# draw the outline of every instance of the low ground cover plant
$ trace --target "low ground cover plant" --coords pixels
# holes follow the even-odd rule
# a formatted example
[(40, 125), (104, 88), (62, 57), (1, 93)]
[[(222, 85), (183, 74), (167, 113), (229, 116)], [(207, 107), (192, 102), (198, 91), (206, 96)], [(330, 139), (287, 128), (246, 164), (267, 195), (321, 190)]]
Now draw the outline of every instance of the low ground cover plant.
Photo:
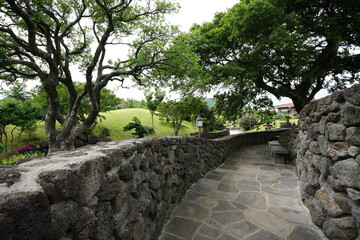
[(22, 147), (17, 150), (18, 154), (10, 156), (1, 160), (0, 161), (0, 165), (12, 165), (17, 163), (21, 160), (31, 158), (33, 157), (44, 156), (44, 153), (36, 149), (36, 146), (33, 144), (29, 144), (29, 145)]

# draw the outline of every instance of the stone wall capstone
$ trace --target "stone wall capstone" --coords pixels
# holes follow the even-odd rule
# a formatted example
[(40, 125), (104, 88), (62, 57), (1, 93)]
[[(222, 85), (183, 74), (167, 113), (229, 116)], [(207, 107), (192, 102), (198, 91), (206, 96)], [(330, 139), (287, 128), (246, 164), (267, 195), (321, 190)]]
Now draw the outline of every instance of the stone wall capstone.
[(360, 85), (358, 84), (346, 90), (339, 91), (327, 97), (312, 102), (305, 107), (300, 114), (299, 129), (297, 140), (296, 153), (297, 151), (296, 164), (297, 170), (301, 186), (301, 193), (306, 206), (309, 208), (312, 218), (315, 224), (322, 228), (329, 239), (359, 239), (360, 219)]
[(124, 239), (157, 239), (169, 215), (189, 187), (209, 171), (217, 167), (237, 148), (244, 145), (265, 143), (283, 131), (267, 131), (269, 132), (240, 134), (213, 140), (190, 137), (170, 137), (135, 139), (117, 142), (100, 143), (96, 145), (83, 147), (67, 152), (58, 152), (40, 159), (27, 162), (14, 166), (0, 166), (0, 240), (11, 239), (97, 239), (101, 240)]

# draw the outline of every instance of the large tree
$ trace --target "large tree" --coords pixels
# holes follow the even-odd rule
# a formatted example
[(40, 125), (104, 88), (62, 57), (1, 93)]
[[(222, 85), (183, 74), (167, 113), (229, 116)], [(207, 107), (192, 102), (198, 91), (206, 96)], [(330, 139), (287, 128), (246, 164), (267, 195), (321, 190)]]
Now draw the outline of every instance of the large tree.
[[(48, 105), (45, 128), (51, 151), (73, 148), (76, 136), (90, 128), (98, 115), (101, 101), (100, 92), (110, 81), (116, 80), (122, 82), (129, 77), (140, 83), (152, 68), (162, 72), (168, 67), (178, 63), (182, 58), (179, 52), (167, 50), (167, 42), (176, 34), (177, 29), (171, 26), (164, 25), (164, 14), (176, 11), (177, 7), (171, 1), (165, 0), (150, 1), (150, 0), (40, 0), (35, 1), (25, 0), (0, 0), (0, 57), (1, 79), (8, 80), (19, 78), (32, 79), (39, 79), (48, 96)], [(64, 85), (69, 93), (69, 107), (65, 115), (59, 112), (60, 103), (57, 85)], [(89, 100), (90, 111), (83, 122), (77, 123), (77, 116), (82, 100), (87, 96)], [(74, 80), (84, 82), (84, 86), (80, 91), (75, 88)], [(73, 73), (74, 66), (78, 66), (84, 76), (82, 77)], [(56, 120), (62, 125), (60, 129), (55, 128)], [(123, 56), (122, 52), (128, 52), (128, 56)], [(115, 58), (109, 57), (109, 51)], [(176, 57), (176, 63), (172, 62)]]
[(230, 87), (229, 96), (236, 94), (241, 97), (241, 90), (245, 87), (259, 91), (259, 89), (264, 90), (278, 97), (291, 97), (297, 111), (313, 99), (316, 93), (323, 88), (332, 89), (343, 88), (359, 79), (360, 59), (360, 4), (358, 0), (353, 1), (331, 0), (296, 0), (244, 0), (235, 5), (225, 13), (218, 13), (211, 22), (195, 26), (191, 29), (192, 43), (201, 60), (201, 64), (205, 70), (210, 70), (213, 76), (204, 83), (215, 85), (221, 83), (226, 87)]
[[(101, 99), (100, 109), (102, 113), (108, 112), (112, 110), (116, 110), (121, 103), (121, 99), (116, 96), (115, 92), (106, 88), (103, 88), (100, 93), (100, 101)], [(69, 93), (64, 85), (59, 85), (57, 88), (57, 92), (59, 96), (59, 108), (58, 110), (61, 115), (66, 116), (68, 109), (70, 108), (69, 104)], [(91, 108), (90, 100), (89, 96), (85, 96), (82, 100), (78, 109), (76, 119), (77, 123), (84, 122), (89, 114), (90, 114)], [(47, 94), (40, 85), (31, 90), (31, 95), (35, 102), (37, 103), (46, 111), (48, 106), (47, 99)], [(84, 87), (84, 83), (75, 82), (74, 85), (77, 92), (80, 92)], [(98, 121), (105, 117), (99, 114), (98, 115)], [(90, 130), (96, 126), (97, 122), (96, 120), (91, 127)]]
[(187, 96), (179, 100), (170, 100), (166, 102), (163, 102), (158, 106), (157, 111), (159, 112), (159, 116), (168, 119), (172, 122), (174, 131), (174, 135), (177, 136), (184, 120), (188, 118), (192, 118), (193, 116), (197, 116), (203, 110), (206, 105), (205, 101), (201, 98), (191, 96)]

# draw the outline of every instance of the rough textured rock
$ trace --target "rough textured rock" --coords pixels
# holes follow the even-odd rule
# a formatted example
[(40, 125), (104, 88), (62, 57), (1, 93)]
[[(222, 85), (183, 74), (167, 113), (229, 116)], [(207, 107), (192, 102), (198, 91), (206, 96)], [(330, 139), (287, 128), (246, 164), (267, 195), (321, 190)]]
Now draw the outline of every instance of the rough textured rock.
[(352, 200), (349, 200), (349, 204), (351, 208), (351, 213), (353, 217), (355, 217), (358, 222), (360, 221), (360, 206), (359, 202), (356, 202)]
[(341, 239), (360, 239), (360, 172), (360, 83), (348, 89), (340, 91), (321, 99), (311, 102), (300, 113), (298, 133), (293, 133), (293, 137), (288, 135), (284, 141), (290, 141), (287, 139), (296, 139), (296, 144), (288, 145), (289, 152), (296, 152), (296, 158), (295, 162), (300, 181), (301, 195), (309, 209), (314, 223), (322, 228), (330, 240)]
[(328, 123), (326, 126), (325, 135), (328, 139), (332, 141), (336, 141), (340, 140), (340, 141), (345, 139), (346, 132), (346, 128), (344, 125), (340, 124), (338, 124)]
[(331, 239), (339, 239), (337, 240), (345, 239), (352, 240), (356, 238), (358, 234), (358, 230), (356, 226), (356, 220), (352, 217), (348, 216), (350, 217), (336, 218), (331, 218), (324, 222), (323, 227), (325, 234)]
[(342, 109), (342, 121), (345, 126), (360, 126), (360, 107), (356, 107), (348, 106)]
[(332, 146), (327, 149), (327, 151), (330, 156), (334, 161), (338, 161), (346, 159), (351, 157), (348, 151), (348, 146), (346, 143), (342, 142), (337, 142), (332, 145)]
[(360, 191), (356, 190), (352, 188), (348, 188), (346, 189), (349, 197), (353, 200), (360, 200)]
[(3, 167), (5, 166), (0, 166), (0, 184), (5, 183), (8, 187), (18, 181), (21, 175), (19, 168), (18, 170), (15, 166)]
[(346, 131), (346, 139), (345, 137), (346, 142), (350, 144), (355, 146), (360, 147), (360, 128), (358, 127), (348, 127)]
[(39, 174), (39, 178), (38, 183), (41, 185), (48, 197), (51, 202), (57, 202), (71, 198), (75, 198), (79, 192), (76, 183), (75, 172), (68, 170), (56, 170), (58, 171), (47, 172), (43, 172)]
[(20, 192), (14, 193), (10, 196), (0, 198), (0, 230), (2, 239), (43, 239), (51, 222), (51, 217), (48, 199), (44, 193), (39, 191), (35, 192)]
[(331, 167), (330, 166), (330, 171), (333, 176), (339, 180), (341, 185), (348, 187), (360, 188), (360, 173), (359, 175), (360, 170), (360, 166), (359, 164), (355, 162), (353, 158), (337, 162)]
[(317, 198), (313, 198), (308, 206), (310, 211), (311, 216), (314, 223), (318, 226), (322, 226), (322, 225), (326, 218), (326, 214), (323, 206), (319, 200)]
[(270, 131), (266, 132), (236, 135), (214, 140), (186, 137), (171, 137), (136, 139), (117, 142), (100, 143), (96, 145), (90, 145), (67, 152), (59, 152), (43, 158), (23, 163), (15, 167), (0, 167), (0, 173), (0, 233), (0, 239), (95, 239), (104, 240), (127, 239), (157, 239), (169, 215), (191, 185), (213, 168), (218, 167), (234, 150), (246, 144), (256, 144), (265, 143), (284, 131)]

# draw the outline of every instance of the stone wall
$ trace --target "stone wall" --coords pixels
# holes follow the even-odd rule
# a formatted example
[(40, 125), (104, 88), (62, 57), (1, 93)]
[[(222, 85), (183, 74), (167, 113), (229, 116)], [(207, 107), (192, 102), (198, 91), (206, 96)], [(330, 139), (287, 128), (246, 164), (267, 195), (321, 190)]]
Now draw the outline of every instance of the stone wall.
[(310, 210), (314, 223), (322, 228), (329, 239), (346, 239), (350, 240), (355, 239), (359, 236), (360, 222), (360, 85), (355, 85), (351, 88), (337, 92), (329, 96), (311, 103), (304, 108), (300, 115), (296, 165), (301, 185), (301, 192), (305, 203)]
[(295, 161), (297, 157), (297, 153), (298, 139), (299, 128), (297, 127), (292, 127), (287, 131), (283, 132), (280, 136), (279, 142), (289, 150), (289, 158), (291, 163), (295, 165)]
[(170, 137), (138, 139), (118, 142), (101, 143), (97, 145), (83, 147), (69, 152), (58, 152), (52, 155), (15, 166), (0, 167), (0, 239), (99, 239), (103, 240), (120, 239), (156, 239), (160, 233), (169, 215), (189, 187), (210, 170), (220, 165), (231, 153), (235, 149), (243, 145), (265, 143), (275, 135), (279, 135), (282, 131), (267, 131), (269, 132), (241, 134), (214, 140), (189, 137)]
[(230, 133), (229, 129), (225, 128), (227, 129), (220, 130), (222, 131), (207, 133), (201, 133), (201, 136), (202, 138), (213, 139), (224, 137), (230, 135)]

